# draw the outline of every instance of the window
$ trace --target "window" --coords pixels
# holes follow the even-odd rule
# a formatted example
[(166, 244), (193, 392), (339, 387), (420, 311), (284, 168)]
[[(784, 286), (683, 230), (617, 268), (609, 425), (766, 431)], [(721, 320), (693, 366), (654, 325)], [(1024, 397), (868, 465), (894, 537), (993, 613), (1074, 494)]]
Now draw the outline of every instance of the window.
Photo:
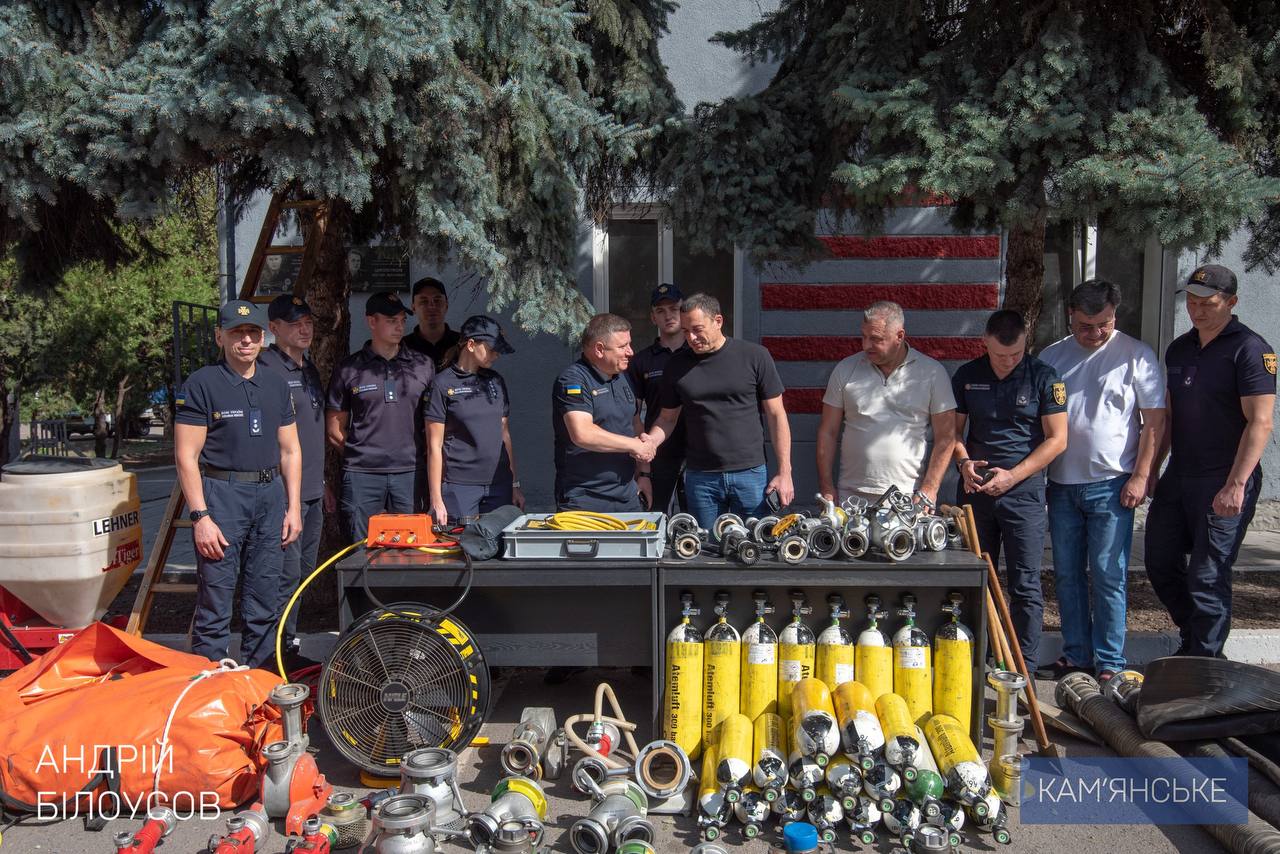
[(633, 341), (640, 345), (652, 339), (653, 328), (649, 318), (649, 300), (653, 288), (664, 281), (676, 284), (686, 296), (699, 292), (710, 293), (721, 302), (726, 335), (737, 335), (737, 296), (740, 278), (737, 273), (739, 262), (736, 251), (722, 251), (709, 254), (695, 254), (688, 250), (686, 241), (665, 222), (659, 210), (651, 206), (615, 209), (606, 229), (596, 229), (594, 252), (594, 302), (597, 310), (615, 313), (629, 320), (634, 327)]

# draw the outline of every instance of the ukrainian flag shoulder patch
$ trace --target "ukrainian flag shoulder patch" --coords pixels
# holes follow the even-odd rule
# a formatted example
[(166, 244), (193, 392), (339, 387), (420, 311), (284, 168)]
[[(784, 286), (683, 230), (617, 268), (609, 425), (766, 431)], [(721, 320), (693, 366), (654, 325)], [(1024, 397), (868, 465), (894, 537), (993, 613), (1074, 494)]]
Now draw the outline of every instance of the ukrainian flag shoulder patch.
[(583, 392), (582, 386), (575, 384), (565, 384), (565, 391), (567, 395), (581, 395)]

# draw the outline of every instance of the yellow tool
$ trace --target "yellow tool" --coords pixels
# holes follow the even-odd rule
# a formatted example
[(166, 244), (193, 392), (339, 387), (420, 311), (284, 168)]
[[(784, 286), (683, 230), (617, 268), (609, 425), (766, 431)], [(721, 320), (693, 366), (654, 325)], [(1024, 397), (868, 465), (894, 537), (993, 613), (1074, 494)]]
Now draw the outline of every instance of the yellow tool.
[(666, 645), (666, 669), (664, 685), (663, 728), (664, 738), (675, 743), (691, 758), (696, 758), (701, 750), (703, 738), (702, 727), (702, 702), (704, 646), (701, 634), (691, 624), (690, 617), (701, 612), (694, 606), (692, 593), (683, 593), (681, 597), (682, 613), (681, 621), (668, 635)]
[(806, 604), (804, 594), (797, 592), (791, 592), (793, 620), (783, 630), (779, 637), (778, 700), (778, 712), (785, 720), (791, 717), (791, 694), (796, 683), (813, 675), (816, 654), (815, 645), (816, 640), (812, 630), (801, 621), (801, 616), (811, 613), (811, 608)]
[(913, 723), (921, 721), (932, 709), (932, 683), (931, 650), (928, 636), (915, 623), (915, 611), (916, 597), (904, 593), (898, 614), (906, 618), (906, 623), (895, 634), (893, 640), (894, 670), (894, 692), (902, 697), (907, 703)]
[(739, 633), (727, 620), (729, 597), (727, 592), (716, 592), (715, 612), (718, 620), (704, 634), (703, 704), (702, 725), (703, 741), (705, 745), (720, 722), (739, 711), (740, 689), (741, 646)]

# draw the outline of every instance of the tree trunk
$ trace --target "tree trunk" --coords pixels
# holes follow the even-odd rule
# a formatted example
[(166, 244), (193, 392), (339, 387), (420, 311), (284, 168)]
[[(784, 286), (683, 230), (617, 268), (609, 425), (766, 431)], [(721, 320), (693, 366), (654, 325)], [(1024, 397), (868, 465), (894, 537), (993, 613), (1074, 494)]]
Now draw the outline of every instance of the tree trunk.
[(174, 438), (174, 426), (176, 415), (176, 395), (177, 389), (171, 385), (166, 385), (166, 399), (163, 405), (154, 409), (159, 413), (162, 423), (162, 437), (165, 442), (172, 442)]
[(105, 391), (100, 389), (96, 392), (93, 409), (94, 423), (93, 433), (94, 437), (94, 452), (96, 457), (102, 458), (106, 456), (106, 442), (108, 434), (108, 429), (105, 399)]
[(114, 407), (114, 416), (115, 429), (112, 441), (111, 458), (118, 459), (122, 439), (130, 428), (125, 416), (125, 402), (127, 393), (131, 387), (129, 383), (129, 376), (125, 375), (117, 382), (117, 392)]
[(20, 430), (21, 421), (17, 395), (8, 393), (0, 384), (0, 466), (12, 461), (10, 452), (13, 441), (13, 433)]
[(1036, 340), (1036, 330), (1043, 303), (1044, 255), (1046, 216), (1043, 207), (1034, 221), (1025, 226), (1009, 229), (1006, 259), (1006, 286), (1004, 307), (1019, 311), (1025, 319), (1028, 331), (1028, 343)]

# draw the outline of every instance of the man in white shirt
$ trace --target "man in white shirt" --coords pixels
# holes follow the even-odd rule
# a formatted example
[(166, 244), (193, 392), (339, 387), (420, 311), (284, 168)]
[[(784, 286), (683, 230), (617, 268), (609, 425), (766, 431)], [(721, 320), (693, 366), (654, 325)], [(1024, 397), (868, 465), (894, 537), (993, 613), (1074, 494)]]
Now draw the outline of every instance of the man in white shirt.
[[(939, 488), (950, 460), (955, 440), (954, 419), (956, 404), (949, 375), (943, 365), (907, 344), (902, 307), (890, 301), (879, 301), (865, 309), (861, 331), (862, 350), (838, 363), (831, 373), (824, 397), (816, 451), (819, 488), (824, 497), (838, 501), (855, 494), (873, 501), (891, 485), (915, 497), (918, 503), (935, 506)], [(838, 434), (841, 460), (837, 487), (832, 478)]]
[(1061, 616), (1064, 647), (1062, 656), (1040, 674), (1057, 680), (1069, 672), (1095, 670), (1102, 682), (1125, 668), (1126, 579), (1132, 539), (1134, 508), (1144, 502), (1165, 419), (1165, 384), (1160, 364), (1152, 348), (1115, 328), (1121, 290), (1109, 281), (1094, 279), (1076, 286), (1068, 302), (1071, 335), (1049, 346), (1039, 358), (1056, 369), (1068, 388), (1068, 442), (1066, 450), (1049, 465), (1048, 507), (1053, 552), (1054, 580)]

